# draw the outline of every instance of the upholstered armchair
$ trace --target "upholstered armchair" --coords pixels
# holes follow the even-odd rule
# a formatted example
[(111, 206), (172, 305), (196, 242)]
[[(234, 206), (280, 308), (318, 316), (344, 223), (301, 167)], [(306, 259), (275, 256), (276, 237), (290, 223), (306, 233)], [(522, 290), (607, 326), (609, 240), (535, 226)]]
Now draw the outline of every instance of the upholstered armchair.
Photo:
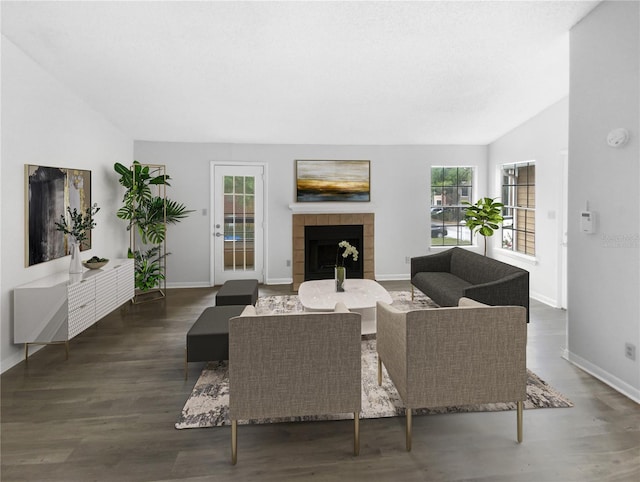
[(333, 313), (295, 313), (271, 315), (257, 315), (254, 306), (247, 306), (241, 315), (230, 319), (229, 324), (229, 411), (232, 427), (232, 464), (237, 463), (237, 421), (241, 420), (341, 413), (354, 413), (354, 455), (359, 454), (359, 416), (361, 408), (361, 315), (349, 311), (344, 304), (338, 303)]
[(381, 384), (383, 364), (406, 407), (406, 449), (411, 451), (411, 409), (502, 402), (517, 402), (517, 441), (522, 442), (523, 402), (526, 397), (527, 372), (526, 367), (526, 345), (527, 335), (526, 308), (519, 306), (488, 306), (463, 297), (458, 307), (417, 310), (402, 312), (387, 304), (378, 301), (377, 313), (378, 384)]

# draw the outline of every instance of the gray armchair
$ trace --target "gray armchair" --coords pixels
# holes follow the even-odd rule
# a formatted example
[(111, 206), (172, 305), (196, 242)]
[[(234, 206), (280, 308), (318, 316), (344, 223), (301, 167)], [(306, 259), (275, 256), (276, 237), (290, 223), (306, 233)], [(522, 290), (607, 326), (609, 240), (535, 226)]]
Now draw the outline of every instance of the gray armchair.
[(343, 413), (354, 413), (354, 455), (359, 454), (359, 415), (361, 408), (361, 314), (350, 312), (344, 304), (338, 303), (333, 313), (297, 313), (257, 316), (254, 306), (247, 306), (241, 316), (229, 319), (229, 408), (232, 425), (232, 464), (237, 463), (237, 420)]
[(463, 297), (459, 307), (416, 310), (404, 313), (384, 303), (377, 302), (377, 317), (378, 384), (381, 384), (383, 364), (406, 407), (406, 449), (411, 451), (411, 409), (502, 402), (517, 402), (517, 440), (521, 443), (523, 403), (526, 397), (527, 372), (526, 367), (526, 343), (527, 335), (526, 308), (518, 306), (488, 306)]

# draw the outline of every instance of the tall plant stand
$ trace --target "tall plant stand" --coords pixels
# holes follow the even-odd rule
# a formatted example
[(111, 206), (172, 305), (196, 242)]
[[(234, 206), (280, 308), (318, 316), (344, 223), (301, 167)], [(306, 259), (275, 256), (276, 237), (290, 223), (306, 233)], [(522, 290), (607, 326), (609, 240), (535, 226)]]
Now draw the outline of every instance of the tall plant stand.
[[(147, 290), (141, 290), (136, 286), (135, 295), (131, 302), (135, 304), (160, 300), (166, 298), (166, 230), (167, 226), (166, 205), (167, 200), (165, 183), (151, 184), (152, 194), (162, 199), (163, 203), (162, 215), (164, 234), (160, 243), (154, 244), (144, 244), (139, 233), (139, 227), (140, 221), (132, 220), (130, 232), (130, 251), (133, 255), (136, 258), (136, 251), (144, 252), (154, 247), (158, 247), (157, 258), (158, 268), (162, 276), (155, 287)], [(139, 164), (143, 169), (147, 167), (152, 178), (162, 177), (164, 180), (166, 177), (166, 166), (158, 164)], [(136, 183), (136, 170), (134, 165), (130, 166), (134, 176), (134, 186)], [(136, 276), (139, 268), (138, 264), (140, 262), (136, 259)], [(145, 229), (146, 225), (141, 228)]]

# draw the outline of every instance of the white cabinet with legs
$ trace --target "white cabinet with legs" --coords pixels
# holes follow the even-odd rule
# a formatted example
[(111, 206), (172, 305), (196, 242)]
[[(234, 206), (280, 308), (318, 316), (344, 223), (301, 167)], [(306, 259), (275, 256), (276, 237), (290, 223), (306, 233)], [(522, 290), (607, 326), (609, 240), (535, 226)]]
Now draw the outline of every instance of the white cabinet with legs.
[(101, 269), (95, 270), (88, 270), (81, 274), (57, 273), (17, 287), (14, 291), (14, 343), (25, 343), (25, 359), (28, 359), (28, 348), (30, 344), (64, 344), (68, 355), (68, 341), (85, 330), (127, 301), (133, 298), (135, 293), (134, 278), (134, 263), (132, 259), (115, 259)]

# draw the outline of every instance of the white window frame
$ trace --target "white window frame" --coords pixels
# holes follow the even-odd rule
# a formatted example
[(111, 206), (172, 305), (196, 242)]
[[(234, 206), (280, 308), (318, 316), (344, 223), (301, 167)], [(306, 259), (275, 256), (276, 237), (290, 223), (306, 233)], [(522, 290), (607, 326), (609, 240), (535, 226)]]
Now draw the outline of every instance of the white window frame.
[[(527, 260), (536, 260), (536, 201), (535, 197), (536, 189), (536, 181), (535, 176), (533, 183), (526, 183), (527, 189), (532, 186), (534, 190), (534, 207), (518, 205), (517, 199), (511, 200), (506, 196), (505, 188), (509, 186), (516, 186), (518, 183), (510, 184), (504, 184), (505, 169), (527, 166), (532, 166), (535, 168), (537, 164), (535, 160), (522, 161), (502, 164), (499, 167), (499, 186), (502, 197), (501, 201), (504, 205), (503, 212), (503, 216), (506, 210), (511, 210), (513, 217), (511, 221), (511, 227), (518, 223), (516, 216), (516, 211), (525, 211), (533, 214), (533, 232), (526, 231), (526, 225), (524, 230), (510, 229), (512, 238), (512, 243), (517, 243), (518, 238), (516, 234), (519, 230), (526, 234), (528, 233), (533, 235), (533, 253), (527, 253), (526, 250), (518, 250), (516, 245), (510, 248), (504, 246), (505, 239), (504, 220), (500, 229), (499, 249), (511, 256), (518, 257)], [(514, 195), (517, 195), (517, 190), (514, 190)]]

